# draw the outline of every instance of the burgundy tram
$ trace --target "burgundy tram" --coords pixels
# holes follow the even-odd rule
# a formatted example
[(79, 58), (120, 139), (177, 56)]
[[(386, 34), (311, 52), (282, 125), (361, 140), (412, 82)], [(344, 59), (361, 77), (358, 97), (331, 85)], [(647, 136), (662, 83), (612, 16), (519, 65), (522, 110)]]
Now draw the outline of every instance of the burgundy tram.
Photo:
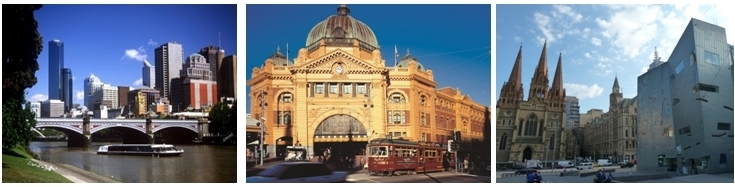
[[(399, 175), (441, 171), (455, 167), (454, 158), (454, 154), (448, 153), (446, 149), (440, 143), (418, 142), (413, 142), (401, 139), (385, 139), (384, 138), (371, 140), (368, 146), (368, 175), (390, 175), (397, 174)], [(449, 161), (446, 168), (445, 169), (444, 161)]]

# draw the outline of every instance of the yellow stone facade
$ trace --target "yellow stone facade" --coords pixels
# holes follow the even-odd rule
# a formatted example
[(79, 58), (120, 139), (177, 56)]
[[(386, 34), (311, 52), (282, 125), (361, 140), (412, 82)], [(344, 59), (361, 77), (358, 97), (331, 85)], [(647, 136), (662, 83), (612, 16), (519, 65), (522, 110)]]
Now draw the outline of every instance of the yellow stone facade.
[[(402, 58), (396, 67), (387, 67), (374, 38), (326, 36), (300, 49), (294, 61), (286, 60), (279, 50), (268, 58), (261, 67), (255, 67), (247, 83), (251, 88), (249, 95), (251, 102), (251, 117), (265, 120), (266, 133), (264, 142), (268, 145), (295, 145), (306, 146), (312, 156), (314, 144), (325, 142), (348, 142), (367, 143), (369, 139), (384, 138), (388, 135), (413, 141), (441, 142), (446, 144), (446, 140), (451, 138), (453, 130), (461, 131), (463, 142), (482, 142), (484, 138), (483, 130), (489, 121), (489, 108), (471, 100), (469, 96), (461, 94), (459, 90), (449, 87), (437, 89), (432, 70), (426, 68), (408, 53)], [(341, 6), (339, 15), (333, 16), (324, 21), (328, 21), (334, 17), (353, 19), (353, 23), (363, 24), (343, 13), (346, 6)], [(268, 104), (262, 110), (261, 101)], [(338, 32), (340, 28), (329, 28)], [(309, 41), (316, 30), (312, 30)]]

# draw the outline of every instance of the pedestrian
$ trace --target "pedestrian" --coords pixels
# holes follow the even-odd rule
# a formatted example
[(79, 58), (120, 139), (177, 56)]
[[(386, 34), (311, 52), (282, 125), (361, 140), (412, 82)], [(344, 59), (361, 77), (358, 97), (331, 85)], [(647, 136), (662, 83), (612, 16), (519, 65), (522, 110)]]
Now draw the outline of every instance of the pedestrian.
[(537, 172), (539, 171), (535, 172), (534, 179), (534, 183), (541, 183), (542, 179), (542, 178), (539, 172)]
[(605, 177), (604, 183), (611, 183), (611, 182), (613, 179), (613, 174), (612, 176), (611, 171), (607, 171), (607, 173)]
[(533, 183), (535, 178), (535, 176), (533, 172), (528, 172), (526, 176), (527, 178), (527, 183)]
[(605, 176), (602, 170), (600, 168), (596, 174), (594, 179), (594, 183), (601, 183), (605, 180)]

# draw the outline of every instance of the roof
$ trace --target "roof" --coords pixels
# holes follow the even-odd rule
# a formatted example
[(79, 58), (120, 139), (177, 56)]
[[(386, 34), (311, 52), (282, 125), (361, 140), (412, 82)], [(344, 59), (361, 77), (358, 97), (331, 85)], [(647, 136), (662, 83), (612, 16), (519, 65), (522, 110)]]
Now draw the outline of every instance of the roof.
[(375, 48), (379, 47), (378, 44), (377, 39), (373, 31), (364, 23), (356, 19), (349, 15), (350, 11), (346, 5), (340, 5), (337, 9), (337, 14), (328, 17), (314, 26), (307, 37), (306, 46), (309, 46), (318, 42), (324, 38), (352, 38), (357, 39)]

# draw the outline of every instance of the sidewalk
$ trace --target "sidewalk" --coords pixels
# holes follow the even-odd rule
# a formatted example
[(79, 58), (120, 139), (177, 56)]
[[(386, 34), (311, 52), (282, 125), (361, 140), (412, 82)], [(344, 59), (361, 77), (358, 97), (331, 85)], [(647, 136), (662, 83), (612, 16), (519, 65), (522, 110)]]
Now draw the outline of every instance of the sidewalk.
[(51, 166), (53, 167), (55, 172), (75, 183), (119, 183), (119, 181), (91, 172), (69, 165), (65, 164), (59, 164), (46, 162), (34, 159), (32, 159), (35, 163)]

